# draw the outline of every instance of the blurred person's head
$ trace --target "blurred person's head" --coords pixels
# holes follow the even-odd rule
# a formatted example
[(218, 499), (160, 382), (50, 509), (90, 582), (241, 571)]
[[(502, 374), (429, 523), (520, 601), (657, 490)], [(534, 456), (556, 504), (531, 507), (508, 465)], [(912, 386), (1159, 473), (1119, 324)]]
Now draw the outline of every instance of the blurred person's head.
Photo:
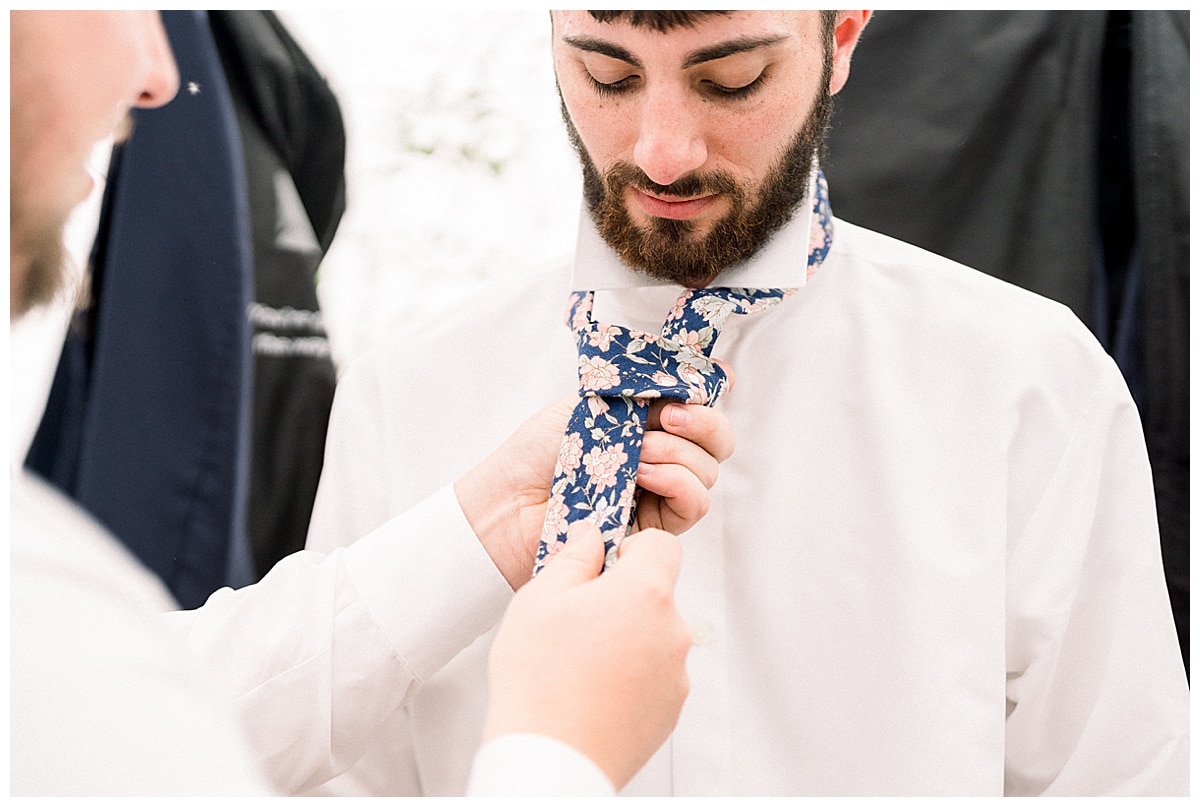
[(823, 145), (831, 109), (831, 98), (847, 81), (851, 54), (871, 13), (842, 11), (621, 12), (553, 11), (554, 65), (568, 131), (583, 167), (585, 201), (602, 237), (632, 268), (685, 285), (704, 286), (725, 268), (751, 257), (789, 219), (806, 196), (814, 163)]
[(18, 316), (54, 297), (65, 279), (64, 225), (72, 211), (87, 198), (94, 184), (85, 165), (95, 145), (127, 127), (131, 107), (155, 107), (168, 102), (177, 91), (178, 75), (158, 11), (10, 11), (10, 316)]

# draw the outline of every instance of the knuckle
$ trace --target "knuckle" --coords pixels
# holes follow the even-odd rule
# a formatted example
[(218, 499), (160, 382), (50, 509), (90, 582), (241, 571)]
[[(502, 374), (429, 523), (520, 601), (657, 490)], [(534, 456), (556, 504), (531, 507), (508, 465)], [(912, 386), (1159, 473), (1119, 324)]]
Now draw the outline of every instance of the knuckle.
[(717, 459), (722, 462), (729, 459), (736, 452), (736, 439), (730, 434)]
[(683, 650), (685, 655), (689, 652), (694, 643), (694, 634), (682, 617), (677, 612), (676, 617), (676, 634), (679, 645)]
[(656, 609), (673, 609), (673, 588), (667, 581), (659, 580), (655, 580), (647, 585), (645, 595), (648, 601)]
[(651, 431), (645, 433), (643, 440), (643, 455), (651, 457), (656, 464), (673, 464), (678, 456), (681, 438), (662, 431)]
[(677, 702), (681, 703), (685, 701), (690, 694), (691, 688), (691, 681), (685, 669), (678, 677), (676, 684), (676, 696)]
[(671, 533), (666, 531), (661, 531), (663, 544), (664, 544), (666, 553), (669, 555), (671, 563), (677, 566), (682, 561), (683, 553), (683, 546), (677, 537)]
[(711, 508), (711, 498), (708, 491), (695, 485), (695, 489), (691, 490), (687, 496), (676, 497), (671, 503), (671, 508), (680, 519), (690, 524), (698, 521), (706, 516)]
[(673, 620), (679, 618), (675, 610), (673, 581), (663, 567), (659, 566), (653, 573), (644, 577), (641, 583), (640, 597), (646, 614), (656, 620), (659, 627), (668, 639), (674, 631)]

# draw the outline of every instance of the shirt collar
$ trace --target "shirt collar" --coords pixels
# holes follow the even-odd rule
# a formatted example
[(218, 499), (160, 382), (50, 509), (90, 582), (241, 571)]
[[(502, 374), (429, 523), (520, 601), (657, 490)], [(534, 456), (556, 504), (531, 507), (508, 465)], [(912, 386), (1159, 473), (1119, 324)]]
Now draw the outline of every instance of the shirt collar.
[[(739, 288), (796, 288), (804, 286), (806, 281), (812, 211), (812, 198), (815, 191), (816, 171), (810, 175), (808, 192), (789, 222), (776, 232), (761, 249), (747, 260), (726, 269), (709, 285)], [(670, 281), (654, 278), (629, 268), (599, 234), (585, 205), (581, 210), (572, 277), (572, 290), (600, 290), (678, 285)]]

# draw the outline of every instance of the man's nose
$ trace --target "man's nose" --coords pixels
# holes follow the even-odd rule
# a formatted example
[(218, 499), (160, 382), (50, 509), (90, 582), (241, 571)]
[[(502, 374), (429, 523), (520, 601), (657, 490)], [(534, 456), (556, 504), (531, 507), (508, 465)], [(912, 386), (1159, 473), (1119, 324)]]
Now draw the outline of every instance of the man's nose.
[(176, 95), (179, 85), (179, 73), (158, 11), (148, 12), (146, 44), (143, 56), (145, 61), (144, 84), (135, 106), (146, 108), (152, 108), (164, 105)]
[(648, 93), (643, 107), (639, 135), (634, 152), (634, 161), (652, 181), (662, 185), (668, 185), (683, 176), (703, 166), (708, 158), (703, 126), (697, 116), (703, 111), (692, 109), (681, 93), (672, 88)]

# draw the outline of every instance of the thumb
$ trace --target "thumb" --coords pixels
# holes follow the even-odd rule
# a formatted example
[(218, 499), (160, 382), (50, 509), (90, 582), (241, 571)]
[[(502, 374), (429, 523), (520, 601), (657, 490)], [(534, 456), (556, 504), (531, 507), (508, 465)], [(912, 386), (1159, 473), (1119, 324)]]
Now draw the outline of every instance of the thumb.
[(601, 570), (604, 558), (604, 543), (599, 528), (590, 521), (581, 521), (573, 524), (568, 528), (566, 541), (563, 547), (542, 570), (534, 582), (543, 581), (541, 587), (564, 589), (581, 584), (597, 577)]
[(682, 546), (677, 538), (669, 532), (651, 528), (632, 534), (624, 539), (619, 549), (619, 558), (621, 562), (615, 564), (610, 573), (635, 574), (647, 581), (654, 580), (667, 589), (673, 589), (681, 568), (682, 558)]

